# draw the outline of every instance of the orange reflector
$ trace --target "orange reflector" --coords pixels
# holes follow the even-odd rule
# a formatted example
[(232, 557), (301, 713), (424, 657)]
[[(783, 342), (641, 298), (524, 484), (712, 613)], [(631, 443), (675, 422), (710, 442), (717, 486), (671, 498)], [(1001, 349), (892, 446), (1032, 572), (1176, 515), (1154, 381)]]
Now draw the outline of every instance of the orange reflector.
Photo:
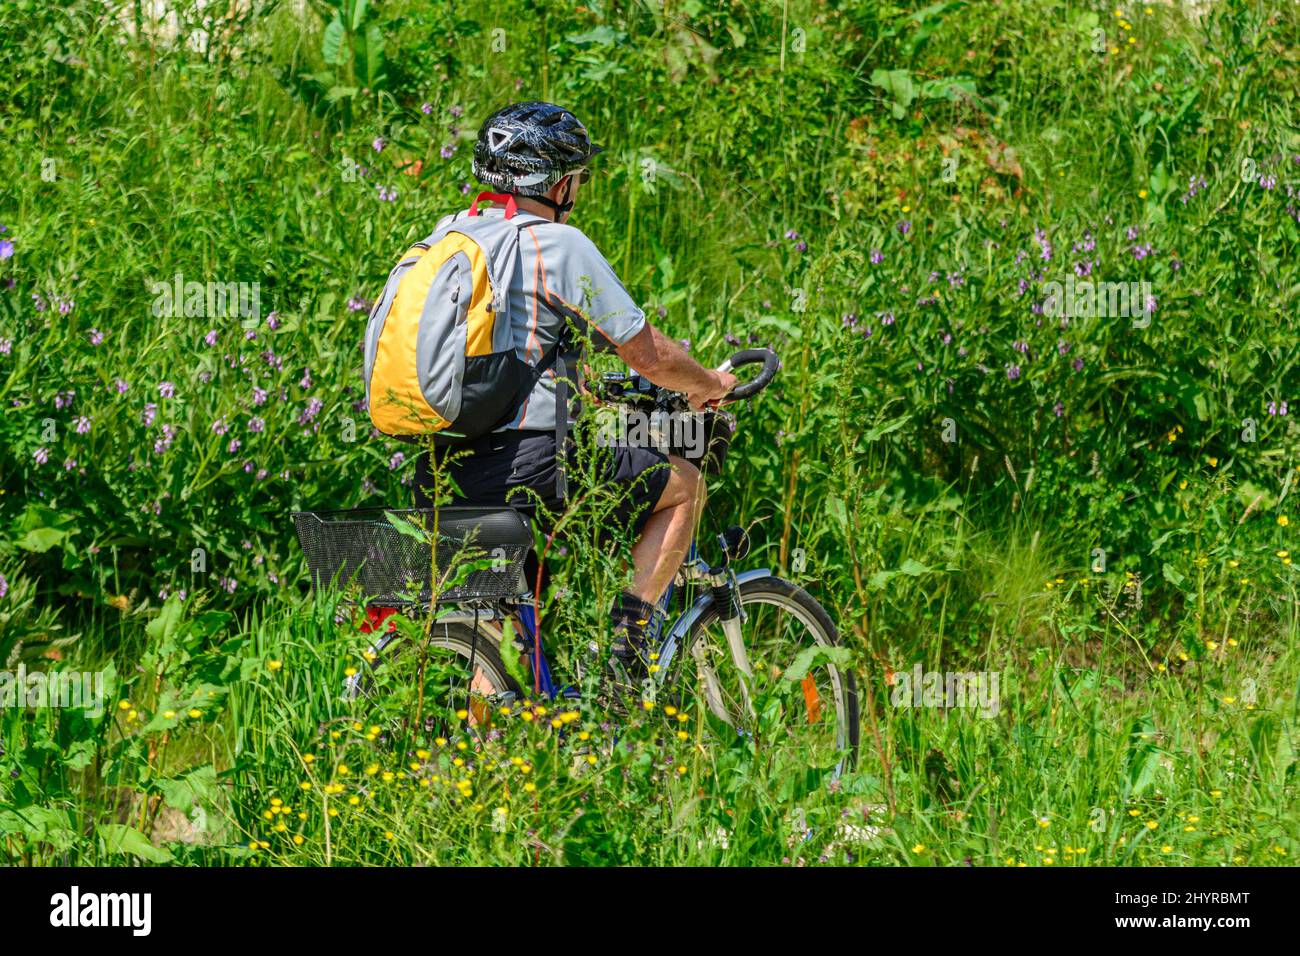
[(815, 724), (820, 720), (821, 702), (813, 677), (810, 673), (802, 680), (801, 684), (807, 709), (809, 724)]

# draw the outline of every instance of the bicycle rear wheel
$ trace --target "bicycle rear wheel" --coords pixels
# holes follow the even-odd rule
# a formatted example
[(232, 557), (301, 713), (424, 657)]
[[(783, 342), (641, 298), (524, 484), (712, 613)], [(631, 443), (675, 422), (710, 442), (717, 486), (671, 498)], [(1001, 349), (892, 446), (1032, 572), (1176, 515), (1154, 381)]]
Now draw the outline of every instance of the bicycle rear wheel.
[(832, 619), (811, 595), (792, 583), (774, 575), (744, 582), (737, 588), (742, 614), (738, 629), (751, 673), (742, 673), (716, 607), (709, 608), (693, 626), (684, 642), (680, 677), (688, 677), (693, 665), (698, 680), (681, 682), (685, 702), (694, 692), (696, 704), (720, 735), (747, 738), (789, 768), (823, 770), (836, 777), (856, 765), (860, 733), (856, 682)]
[(374, 656), (370, 667), (349, 678), (344, 691), (348, 697), (370, 700), (374, 717), (401, 721), (420, 711), (426, 731), (449, 736), (457, 726), (480, 736), (492, 727), (496, 707), (511, 705), (523, 696), (517, 683), (509, 676), (496, 645), (483, 628), (478, 633), (461, 622), (435, 623), (430, 633), (412, 641), (395, 631), (385, 633), (371, 646)]

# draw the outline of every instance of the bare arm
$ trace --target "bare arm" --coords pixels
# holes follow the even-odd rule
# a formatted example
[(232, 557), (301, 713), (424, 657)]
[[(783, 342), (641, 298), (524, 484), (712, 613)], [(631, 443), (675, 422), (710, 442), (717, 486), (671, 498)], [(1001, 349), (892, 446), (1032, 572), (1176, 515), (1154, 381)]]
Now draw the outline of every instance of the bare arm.
[(643, 329), (616, 350), (620, 359), (637, 372), (657, 385), (686, 394), (691, 405), (698, 409), (725, 396), (737, 383), (735, 376), (705, 368), (697, 362), (678, 344), (648, 322)]

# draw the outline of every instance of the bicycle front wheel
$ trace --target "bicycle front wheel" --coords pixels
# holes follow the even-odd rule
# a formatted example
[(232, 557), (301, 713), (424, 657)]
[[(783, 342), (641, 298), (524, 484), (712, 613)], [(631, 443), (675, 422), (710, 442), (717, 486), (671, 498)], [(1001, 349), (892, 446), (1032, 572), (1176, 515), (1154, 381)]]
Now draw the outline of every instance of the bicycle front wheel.
[[(683, 677), (695, 667), (697, 704), (720, 734), (747, 738), (786, 767), (824, 770), (836, 776), (855, 767), (860, 733), (856, 684), (845, 649), (841, 646), (835, 625), (821, 605), (803, 589), (781, 577), (769, 576), (744, 582), (737, 589), (742, 616), (730, 626), (730, 635), (715, 606), (706, 611), (689, 631), (683, 646)], [(734, 645), (738, 639), (744, 650), (739, 659)], [(691, 681), (682, 688), (689, 695)]]

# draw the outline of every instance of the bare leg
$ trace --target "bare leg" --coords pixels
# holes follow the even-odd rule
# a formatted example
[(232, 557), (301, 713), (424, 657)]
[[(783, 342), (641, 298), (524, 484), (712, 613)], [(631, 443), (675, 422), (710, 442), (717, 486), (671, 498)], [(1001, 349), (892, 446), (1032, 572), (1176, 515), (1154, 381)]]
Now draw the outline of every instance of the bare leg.
[(669, 480), (652, 515), (632, 550), (634, 573), (631, 593), (651, 604), (656, 602), (666, 589), (684, 560), (689, 549), (700, 510), (705, 500), (705, 484), (698, 469), (691, 463), (677, 456), (668, 456), (672, 469)]

